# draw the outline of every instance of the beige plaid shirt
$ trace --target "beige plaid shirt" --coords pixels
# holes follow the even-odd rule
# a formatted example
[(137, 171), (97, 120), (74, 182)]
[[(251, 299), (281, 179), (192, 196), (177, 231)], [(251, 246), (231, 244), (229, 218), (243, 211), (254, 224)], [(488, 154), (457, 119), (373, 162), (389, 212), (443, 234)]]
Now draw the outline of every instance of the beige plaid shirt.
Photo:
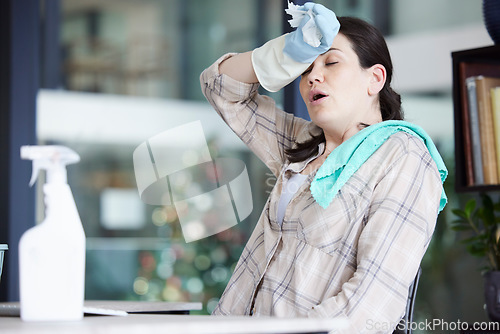
[[(320, 130), (314, 124), (279, 110), (272, 99), (258, 94), (258, 85), (238, 82), (218, 71), (219, 62), (232, 55), (228, 54), (222, 57), (200, 75), (203, 94), (223, 119), (240, 138), (269, 168), (278, 179), (258, 222), (238, 262), (218, 305), (213, 313), (217, 315), (267, 315), (283, 317), (335, 317), (347, 319), (349, 323), (348, 333), (390, 332), (404, 314), (409, 287), (415, 276), (434, 230), (442, 188), (438, 170), (425, 145), (420, 139), (403, 132), (392, 135), (358, 170), (348, 181), (325, 210), (316, 203), (309, 190), (314, 174), (310, 174), (288, 205), (281, 227), (277, 222), (277, 209), (282, 187), (292, 172), (300, 172), (308, 162), (290, 163), (283, 151)], [(322, 153), (324, 149), (323, 143), (318, 150)]]

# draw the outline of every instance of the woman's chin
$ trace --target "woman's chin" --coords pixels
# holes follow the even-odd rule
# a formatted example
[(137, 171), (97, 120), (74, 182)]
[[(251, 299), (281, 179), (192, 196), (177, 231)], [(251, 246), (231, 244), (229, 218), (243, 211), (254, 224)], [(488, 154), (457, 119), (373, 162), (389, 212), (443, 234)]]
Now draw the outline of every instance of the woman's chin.
[(331, 114), (319, 113), (312, 114), (310, 113), (309, 115), (311, 119), (312, 122), (318, 126), (323, 129), (327, 128), (333, 124), (337, 124), (339, 120), (332, 116)]

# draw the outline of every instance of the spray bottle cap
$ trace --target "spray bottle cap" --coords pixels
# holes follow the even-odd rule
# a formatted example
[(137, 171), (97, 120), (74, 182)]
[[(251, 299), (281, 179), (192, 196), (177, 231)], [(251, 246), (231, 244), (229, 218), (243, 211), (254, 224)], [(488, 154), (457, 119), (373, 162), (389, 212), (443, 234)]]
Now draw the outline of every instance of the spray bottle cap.
[(30, 187), (34, 184), (38, 176), (40, 169), (45, 169), (47, 172), (47, 183), (59, 182), (60, 183), (67, 183), (66, 165), (78, 162), (80, 158), (78, 154), (72, 150), (64, 146), (56, 145), (47, 145), (45, 146), (22, 146), (20, 152), (22, 159), (33, 160), (33, 167), (32, 176), (30, 182)]

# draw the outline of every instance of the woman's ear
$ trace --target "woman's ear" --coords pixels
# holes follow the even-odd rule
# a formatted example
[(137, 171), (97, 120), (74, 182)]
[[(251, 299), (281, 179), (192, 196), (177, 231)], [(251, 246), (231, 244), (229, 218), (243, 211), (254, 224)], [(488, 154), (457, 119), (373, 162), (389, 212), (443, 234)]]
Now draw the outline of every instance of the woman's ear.
[(375, 95), (379, 93), (382, 89), (384, 86), (386, 79), (386, 70), (384, 66), (380, 64), (376, 64), (374, 65), (368, 69), (370, 77), (370, 80), (368, 88), (368, 94), (371, 95)]

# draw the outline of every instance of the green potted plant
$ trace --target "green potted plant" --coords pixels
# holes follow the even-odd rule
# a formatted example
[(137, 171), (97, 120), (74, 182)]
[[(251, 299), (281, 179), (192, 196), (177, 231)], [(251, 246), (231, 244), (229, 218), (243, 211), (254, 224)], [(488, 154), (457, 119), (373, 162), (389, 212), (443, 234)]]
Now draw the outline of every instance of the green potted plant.
[(461, 241), (466, 247), (470, 254), (485, 259), (486, 264), (482, 269), (485, 286), (485, 297), (486, 307), (489, 318), (493, 321), (500, 321), (500, 242), (499, 244), (500, 233), (500, 202), (494, 203), (490, 196), (486, 194), (480, 194), (482, 205), (478, 207), (475, 199), (469, 200), (463, 209), (455, 209), (451, 211), (459, 218), (452, 223), (452, 230), (463, 232), (465, 237)]

